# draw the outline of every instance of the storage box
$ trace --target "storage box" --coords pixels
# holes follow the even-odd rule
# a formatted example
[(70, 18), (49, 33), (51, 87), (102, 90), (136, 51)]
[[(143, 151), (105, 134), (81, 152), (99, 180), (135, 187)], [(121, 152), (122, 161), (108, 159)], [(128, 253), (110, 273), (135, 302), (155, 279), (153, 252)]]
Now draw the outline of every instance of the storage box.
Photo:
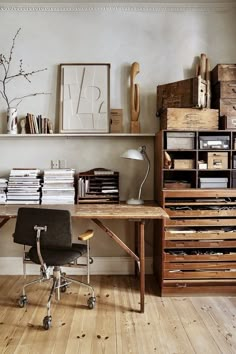
[(205, 149), (229, 149), (230, 140), (229, 136), (218, 135), (216, 136), (199, 136), (199, 148), (204, 150)]
[(228, 169), (228, 153), (226, 152), (208, 152), (208, 169)]
[(157, 114), (159, 115), (163, 109), (167, 108), (180, 107), (184, 108), (201, 107), (206, 107), (206, 81), (199, 76), (193, 78), (157, 86)]
[(161, 115), (161, 129), (178, 130), (217, 130), (219, 123), (219, 117), (218, 110), (214, 109), (210, 109), (204, 108), (205, 109), (189, 108), (166, 108)]
[(195, 148), (194, 140), (195, 134), (196, 133), (188, 132), (184, 133), (176, 132), (168, 132), (166, 133), (167, 141), (167, 149), (187, 149), (191, 150)]
[(229, 117), (225, 116), (220, 117), (220, 129), (225, 130), (236, 130), (236, 113), (234, 117), (233, 116)]
[(229, 117), (236, 118), (236, 109), (235, 111), (236, 103), (236, 99), (220, 99), (213, 102), (212, 101), (212, 105), (213, 107), (218, 109), (219, 111), (219, 115), (221, 116), (225, 116)]
[(236, 81), (222, 81), (220, 82), (219, 82), (212, 87), (212, 101), (222, 98), (221, 99), (227, 98), (229, 99), (231, 98), (235, 98), (236, 100)]
[(174, 159), (173, 162), (173, 168), (176, 169), (194, 169), (194, 160), (188, 159)]
[(217, 64), (214, 68), (211, 73), (211, 82), (213, 85), (217, 83), (219, 81), (232, 81), (236, 80), (236, 64)]
[(200, 188), (204, 188), (208, 189), (215, 188), (227, 188), (228, 182), (228, 178), (222, 177), (215, 177), (217, 178), (211, 177), (202, 177), (199, 179), (200, 183)]
[(123, 121), (123, 109), (111, 109), (111, 113), (110, 118), (111, 118), (110, 127), (110, 132), (113, 133), (122, 133), (123, 131), (123, 125), (122, 127)]
[(187, 189), (191, 188), (191, 183), (190, 183), (186, 181), (176, 181), (172, 180), (174, 181), (165, 181), (164, 184), (164, 188), (169, 189)]

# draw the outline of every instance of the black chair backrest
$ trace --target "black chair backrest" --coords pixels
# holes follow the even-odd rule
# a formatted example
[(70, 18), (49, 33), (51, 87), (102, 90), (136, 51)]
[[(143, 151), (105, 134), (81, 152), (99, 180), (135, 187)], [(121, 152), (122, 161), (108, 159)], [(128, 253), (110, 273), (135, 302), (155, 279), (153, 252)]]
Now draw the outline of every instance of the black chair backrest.
[(13, 235), (14, 241), (16, 243), (22, 244), (30, 246), (36, 246), (36, 232), (34, 229), (35, 225), (43, 227), (47, 225), (47, 232), (42, 231), (41, 234), (40, 241), (41, 247), (48, 248), (67, 248), (71, 247), (72, 243), (72, 234), (71, 219), (70, 212), (66, 210), (61, 210), (42, 208), (29, 208), (23, 207), (19, 208), (16, 222), (15, 231)]

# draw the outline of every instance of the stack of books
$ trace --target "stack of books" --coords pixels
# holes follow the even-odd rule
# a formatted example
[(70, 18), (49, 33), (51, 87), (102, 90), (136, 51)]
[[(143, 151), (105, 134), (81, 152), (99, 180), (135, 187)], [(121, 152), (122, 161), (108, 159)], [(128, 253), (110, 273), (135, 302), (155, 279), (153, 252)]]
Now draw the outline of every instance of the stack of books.
[(13, 168), (10, 173), (8, 184), (7, 197), (6, 204), (40, 204), (41, 192), (41, 183), (40, 170), (37, 168)]
[(4, 178), (0, 178), (0, 204), (5, 204), (6, 200), (6, 196), (7, 184), (8, 180)]
[(44, 178), (42, 190), (42, 204), (75, 204), (75, 192), (74, 181), (75, 169), (67, 169), (46, 169), (44, 172)]

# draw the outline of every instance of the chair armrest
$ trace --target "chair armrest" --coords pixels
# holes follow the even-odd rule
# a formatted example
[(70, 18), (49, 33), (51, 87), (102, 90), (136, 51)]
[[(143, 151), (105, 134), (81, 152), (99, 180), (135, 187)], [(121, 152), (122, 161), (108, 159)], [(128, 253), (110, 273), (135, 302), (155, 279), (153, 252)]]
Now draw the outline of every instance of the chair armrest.
[(81, 240), (85, 241), (93, 237), (94, 235), (94, 230), (88, 230), (78, 236), (78, 239)]

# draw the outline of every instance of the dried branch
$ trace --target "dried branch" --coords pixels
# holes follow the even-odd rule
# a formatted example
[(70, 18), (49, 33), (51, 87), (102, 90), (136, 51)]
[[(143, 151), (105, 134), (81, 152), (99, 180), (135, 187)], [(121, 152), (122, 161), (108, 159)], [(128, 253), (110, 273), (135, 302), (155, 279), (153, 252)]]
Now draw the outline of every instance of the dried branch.
[(24, 98), (26, 98), (39, 95), (46, 95), (51, 93), (40, 92), (38, 93), (34, 93), (15, 98), (10, 101), (9, 102), (9, 106), (12, 102), (17, 101), (19, 100), (20, 102), (16, 105), (16, 109), (20, 103), (21, 103)]
[(0, 77), (0, 93), (2, 97), (6, 103), (8, 108), (10, 108), (11, 103), (19, 100), (17, 106), (21, 103), (23, 99), (34, 96), (39, 95), (46, 94), (50, 94), (42, 92), (30, 94), (21, 97), (17, 97), (12, 99), (9, 98), (7, 91), (7, 84), (13, 80), (18, 78), (22, 78), (26, 79), (30, 84), (31, 82), (30, 77), (40, 72), (47, 70), (47, 68), (42, 69), (34, 70), (30, 72), (26, 72), (23, 68), (23, 61), (24, 60), (20, 59), (19, 67), (19, 71), (15, 73), (10, 74), (10, 68), (12, 63), (15, 45), (16, 44), (16, 40), (20, 32), (21, 28), (19, 28), (13, 38), (12, 43), (8, 57), (3, 54), (0, 54), (0, 65), (3, 69), (3, 75), (1, 79)]

